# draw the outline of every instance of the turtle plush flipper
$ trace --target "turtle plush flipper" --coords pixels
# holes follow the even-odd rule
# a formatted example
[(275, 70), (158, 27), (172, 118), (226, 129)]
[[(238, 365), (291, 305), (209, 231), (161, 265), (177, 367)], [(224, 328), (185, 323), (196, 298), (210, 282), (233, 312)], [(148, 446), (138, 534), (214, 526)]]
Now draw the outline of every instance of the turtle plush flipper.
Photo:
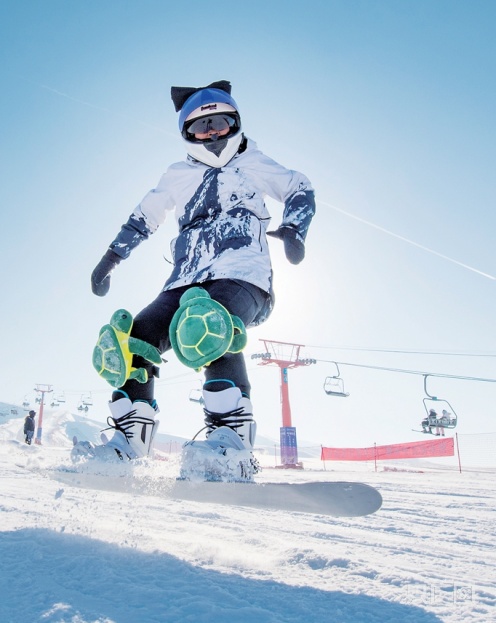
[(238, 316), (232, 315), (233, 327), (234, 328), (232, 340), (228, 350), (229, 353), (237, 353), (242, 351), (245, 347), (247, 343), (247, 335), (246, 328), (243, 322)]
[(142, 368), (132, 368), (129, 375), (128, 379), (133, 379), (140, 383), (146, 383), (148, 380), (148, 374), (146, 369)]
[(142, 340), (132, 337), (128, 337), (128, 343), (129, 351), (133, 354), (138, 355), (151, 362), (157, 365), (161, 364), (162, 360), (159, 352), (156, 347)]

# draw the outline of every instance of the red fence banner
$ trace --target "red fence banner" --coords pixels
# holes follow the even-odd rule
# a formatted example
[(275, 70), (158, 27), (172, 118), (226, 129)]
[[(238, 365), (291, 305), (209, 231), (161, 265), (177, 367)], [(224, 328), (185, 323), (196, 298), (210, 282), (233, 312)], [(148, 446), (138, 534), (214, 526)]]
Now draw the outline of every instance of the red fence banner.
[(322, 447), (321, 456), (321, 460), (338, 461), (367, 461), (397, 459), (407, 459), (433, 457), (454, 456), (454, 439), (450, 437), (440, 439), (425, 441), (368, 447), (366, 448), (336, 448)]

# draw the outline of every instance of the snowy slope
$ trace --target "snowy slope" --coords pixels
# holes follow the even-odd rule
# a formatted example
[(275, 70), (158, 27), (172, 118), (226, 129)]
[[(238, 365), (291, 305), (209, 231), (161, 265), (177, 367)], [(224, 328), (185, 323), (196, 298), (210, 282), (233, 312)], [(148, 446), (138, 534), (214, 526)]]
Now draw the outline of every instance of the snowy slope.
[[(160, 623), (165, 622), (226, 623), (321, 623), (398, 623), (487, 623), (496, 620), (496, 555), (494, 471), (459, 473), (452, 469), (429, 465), (421, 470), (396, 464), (397, 471), (374, 471), (370, 465), (333, 464), (333, 471), (323, 471), (320, 461), (307, 461), (305, 471), (270, 470), (271, 459), (260, 455), (267, 466), (259, 480), (360, 480), (380, 488), (385, 506), (373, 516), (345, 520), (295, 513), (263, 512), (71, 486), (48, 477), (49, 468), (69, 464), (68, 454), (75, 428), (81, 431), (85, 418), (63, 412), (45, 421), (42, 446), (22, 444), (22, 418), (3, 417), (0, 423), (1, 530), (0, 535), (0, 622), (7, 623)], [(140, 467), (152, 473), (175, 475), (178, 458), (173, 453), (165, 460)]]

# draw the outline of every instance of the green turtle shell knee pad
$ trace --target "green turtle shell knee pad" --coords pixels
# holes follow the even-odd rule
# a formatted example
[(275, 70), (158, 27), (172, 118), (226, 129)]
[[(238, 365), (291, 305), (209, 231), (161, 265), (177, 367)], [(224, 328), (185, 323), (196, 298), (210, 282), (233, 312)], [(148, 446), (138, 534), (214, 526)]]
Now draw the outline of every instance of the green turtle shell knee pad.
[(148, 379), (148, 374), (145, 368), (133, 368), (132, 361), (135, 354), (154, 364), (159, 365), (162, 361), (159, 351), (152, 345), (130, 335), (133, 323), (133, 316), (126, 309), (119, 309), (112, 316), (109, 324), (104, 325), (100, 331), (97, 343), (93, 350), (92, 361), (94, 367), (99, 375), (115, 388), (121, 388), (129, 378), (134, 379), (141, 383), (146, 383)]
[(226, 352), (235, 353), (239, 352), (245, 347), (247, 340), (246, 329), (243, 322), (239, 317), (231, 315), (223, 305), (211, 298), (205, 289), (198, 287), (192, 287), (183, 294), (180, 300), (180, 306), (174, 315), (169, 330), (169, 335), (172, 346), (179, 360), (187, 366), (198, 370), (223, 356)]

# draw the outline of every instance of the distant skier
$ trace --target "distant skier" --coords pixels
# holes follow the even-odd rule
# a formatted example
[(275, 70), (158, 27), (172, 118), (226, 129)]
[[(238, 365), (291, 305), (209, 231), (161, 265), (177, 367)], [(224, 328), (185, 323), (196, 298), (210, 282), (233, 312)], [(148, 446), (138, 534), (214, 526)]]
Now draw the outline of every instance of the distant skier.
[(34, 435), (35, 429), (35, 420), (36, 412), (33, 410), (31, 410), (26, 417), (24, 423), (24, 427), (25, 443), (31, 446), (32, 439)]
[[(130, 336), (155, 346), (161, 354), (173, 347), (179, 357), (175, 330), (169, 336), (169, 330), (183, 294), (193, 286), (201, 286), (213, 300), (248, 327), (260, 324), (269, 316), (274, 304), (273, 279), (267, 235), (281, 239), (289, 263), (299, 264), (304, 258), (307, 231), (315, 211), (314, 191), (307, 177), (296, 171), (287, 169), (264, 155), (243, 132), (238, 106), (231, 96), (231, 84), (225, 80), (201, 88), (172, 87), (171, 96), (179, 117), (179, 127), (188, 155), (187, 160), (172, 165), (161, 178), (157, 187), (149, 192), (130, 216), (95, 269), (91, 277), (92, 291), (99, 296), (107, 295), (110, 284), (110, 276), (115, 267), (163, 223), (168, 212), (175, 211), (179, 232), (172, 244), (173, 269), (158, 297), (135, 317)], [(190, 460), (194, 449), (205, 457), (239, 453), (240, 460), (233, 460), (235, 479), (251, 479), (256, 468), (251, 459), (256, 427), (250, 400), (250, 385), (243, 355), (239, 352), (226, 352), (218, 358), (206, 363), (203, 394), (207, 440), (193, 443), (187, 449)], [(73, 457), (80, 454), (139, 457), (149, 454), (157, 424), (155, 417), (158, 410), (154, 395), (154, 378), (158, 372), (154, 364), (135, 354), (132, 366), (147, 370), (148, 379), (144, 384), (130, 378), (112, 394), (110, 424), (115, 430), (112, 438), (101, 447), (80, 441), (73, 450)], [(282, 223), (275, 231), (267, 232), (271, 217), (263, 201), (266, 196), (284, 203)], [(181, 475), (188, 477), (185, 459)], [(113, 339), (111, 330), (101, 340)], [(100, 344), (102, 359), (106, 350)]]

